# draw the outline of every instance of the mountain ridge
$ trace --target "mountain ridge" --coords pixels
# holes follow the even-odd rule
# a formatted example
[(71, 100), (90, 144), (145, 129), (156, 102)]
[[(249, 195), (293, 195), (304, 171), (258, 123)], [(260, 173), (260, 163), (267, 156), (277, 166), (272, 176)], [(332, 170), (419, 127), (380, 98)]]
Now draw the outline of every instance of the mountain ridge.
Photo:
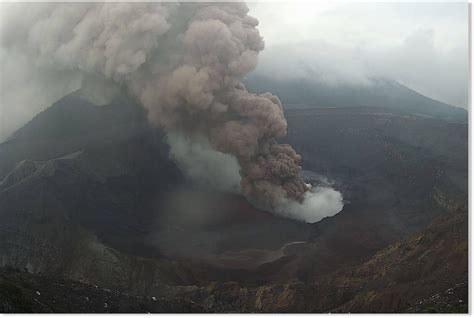
[(254, 72), (245, 78), (244, 83), (249, 90), (261, 93), (269, 91), (280, 97), (284, 105), (288, 108), (296, 106), (315, 107), (358, 107), (362, 106), (383, 107), (396, 111), (420, 115), (425, 115), (448, 120), (467, 122), (467, 113), (465, 109), (441, 102), (423, 95), (393, 80), (381, 78), (371, 78), (369, 84), (355, 84), (343, 83), (331, 85), (320, 82), (315, 79), (308, 78), (286, 79), (271, 78), (260, 73)]

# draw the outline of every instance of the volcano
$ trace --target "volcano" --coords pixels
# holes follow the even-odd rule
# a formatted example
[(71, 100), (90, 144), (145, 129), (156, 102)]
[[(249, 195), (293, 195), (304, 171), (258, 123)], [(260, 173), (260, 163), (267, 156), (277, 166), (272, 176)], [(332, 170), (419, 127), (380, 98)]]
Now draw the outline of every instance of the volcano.
[[(424, 311), (436, 305), (448, 310), (461, 310), (467, 301), (467, 124), (375, 107), (323, 108), (292, 108), (285, 110), (290, 128), (284, 142), (290, 142), (304, 158), (302, 175), (309, 184), (328, 184), (344, 194), (345, 206), (340, 213), (313, 224), (287, 219), (254, 207), (241, 195), (195, 184), (186, 178), (169, 156), (169, 150), (161, 130), (149, 124), (144, 110), (126, 97), (116, 98), (110, 105), (96, 106), (74, 93), (61, 99), (16, 132), (0, 146), (0, 247), (2, 264), (5, 268), (0, 283), (15, 289), (27, 304), (31, 299), (28, 289), (38, 281), (56, 282), (61, 279), (66, 286), (80, 282), (87, 294), (91, 284), (115, 291), (128, 302), (125, 293), (144, 297), (178, 297), (202, 306), (196, 309), (185, 303), (164, 305), (170, 311), (313, 311)], [(4, 311), (25, 311), (11, 295), (0, 294)], [(54, 291), (43, 284), (50, 307), (32, 308), (36, 311), (55, 311)], [(377, 296), (365, 304), (361, 299), (371, 293)], [(451, 294), (442, 293), (452, 287), (462, 303)], [(407, 264), (397, 259), (396, 254), (407, 255)], [(441, 292), (438, 303), (426, 299)], [(311, 295), (319, 295), (318, 301), (303, 301)], [(445, 268), (435, 259), (448, 258)], [(388, 278), (374, 280), (382, 270)], [(324, 299), (320, 293), (334, 295)], [(386, 288), (394, 281), (396, 288)], [(403, 296), (408, 288), (411, 297)], [(424, 284), (422, 288), (412, 288), (417, 284)], [(71, 297), (82, 297), (71, 291)], [(443, 249), (436, 250), (442, 240)]]

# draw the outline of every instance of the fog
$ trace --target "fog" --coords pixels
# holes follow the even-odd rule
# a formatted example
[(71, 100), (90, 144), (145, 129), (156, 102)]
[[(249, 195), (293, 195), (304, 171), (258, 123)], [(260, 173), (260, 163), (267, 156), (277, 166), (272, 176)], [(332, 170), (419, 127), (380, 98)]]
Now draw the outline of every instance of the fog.
[(256, 72), (260, 75), (283, 78), (303, 77), (333, 85), (342, 84), (368, 85), (372, 77), (382, 77), (395, 80), (427, 96), (452, 105), (468, 108), (468, 3), (348, 3), (319, 1), (311, 3), (254, 3), (250, 5), (250, 13), (259, 18), (260, 22), (259, 28), (265, 36), (266, 49), (260, 54), (258, 66)]

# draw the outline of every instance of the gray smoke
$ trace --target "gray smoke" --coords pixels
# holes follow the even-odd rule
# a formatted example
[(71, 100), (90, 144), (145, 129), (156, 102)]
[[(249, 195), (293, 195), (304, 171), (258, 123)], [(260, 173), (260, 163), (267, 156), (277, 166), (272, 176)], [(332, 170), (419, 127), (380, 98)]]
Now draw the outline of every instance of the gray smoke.
[(175, 132), (167, 135), (166, 139), (170, 147), (170, 158), (174, 160), (185, 175), (196, 183), (205, 187), (215, 188), (229, 192), (236, 193), (240, 193), (240, 183), (239, 164), (234, 156), (214, 150), (207, 140), (201, 136), (188, 136)]
[[(287, 124), (279, 98), (268, 93), (259, 95), (248, 92), (241, 82), (242, 77), (256, 67), (258, 52), (264, 48), (264, 42), (257, 29), (258, 20), (247, 15), (248, 9), (244, 3), (121, 3), (54, 3), (2, 4), (1, 48), (7, 52), (20, 52), (39, 69), (63, 73), (67, 76), (80, 76), (82, 85), (96, 101), (106, 102), (116, 91), (124, 90), (137, 99), (148, 111), (150, 121), (162, 127), (170, 136), (168, 140), (173, 145), (173, 136), (198, 136), (216, 152), (235, 158), (240, 168), (240, 191), (256, 206), (278, 212), (282, 197), (298, 205), (302, 204), (308, 194), (308, 187), (300, 176), (299, 157), (290, 145), (276, 143), (276, 138), (286, 135)], [(175, 144), (171, 155), (178, 156)]]

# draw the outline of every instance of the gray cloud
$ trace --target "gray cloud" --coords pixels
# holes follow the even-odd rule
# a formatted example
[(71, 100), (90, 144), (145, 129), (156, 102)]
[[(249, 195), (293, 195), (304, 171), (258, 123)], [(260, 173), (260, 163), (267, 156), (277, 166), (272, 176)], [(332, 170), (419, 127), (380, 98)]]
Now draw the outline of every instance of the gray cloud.
[[(332, 84), (344, 83), (368, 85), (371, 77), (384, 77), (395, 80), (432, 98), (457, 106), (468, 108), (468, 80), (469, 76), (468, 43), (468, 7), (466, 3), (363, 3), (319, 2), (311, 4), (294, 3), (276, 4), (259, 3), (251, 6), (251, 12), (260, 17), (262, 30), (265, 34), (267, 47), (260, 57), (259, 65), (257, 71), (271, 76), (306, 77)], [(281, 23), (275, 24), (275, 19)]]
[(81, 85), (82, 75), (65, 70), (60, 71), (56, 70), (42, 69), (37, 68), (33, 62), (26, 55), (16, 51), (7, 52), (0, 47), (0, 68), (1, 72), (0, 81), (0, 140), (1, 142), (17, 129), (32, 119), (33, 116), (40, 112), (65, 95), (78, 89)]

